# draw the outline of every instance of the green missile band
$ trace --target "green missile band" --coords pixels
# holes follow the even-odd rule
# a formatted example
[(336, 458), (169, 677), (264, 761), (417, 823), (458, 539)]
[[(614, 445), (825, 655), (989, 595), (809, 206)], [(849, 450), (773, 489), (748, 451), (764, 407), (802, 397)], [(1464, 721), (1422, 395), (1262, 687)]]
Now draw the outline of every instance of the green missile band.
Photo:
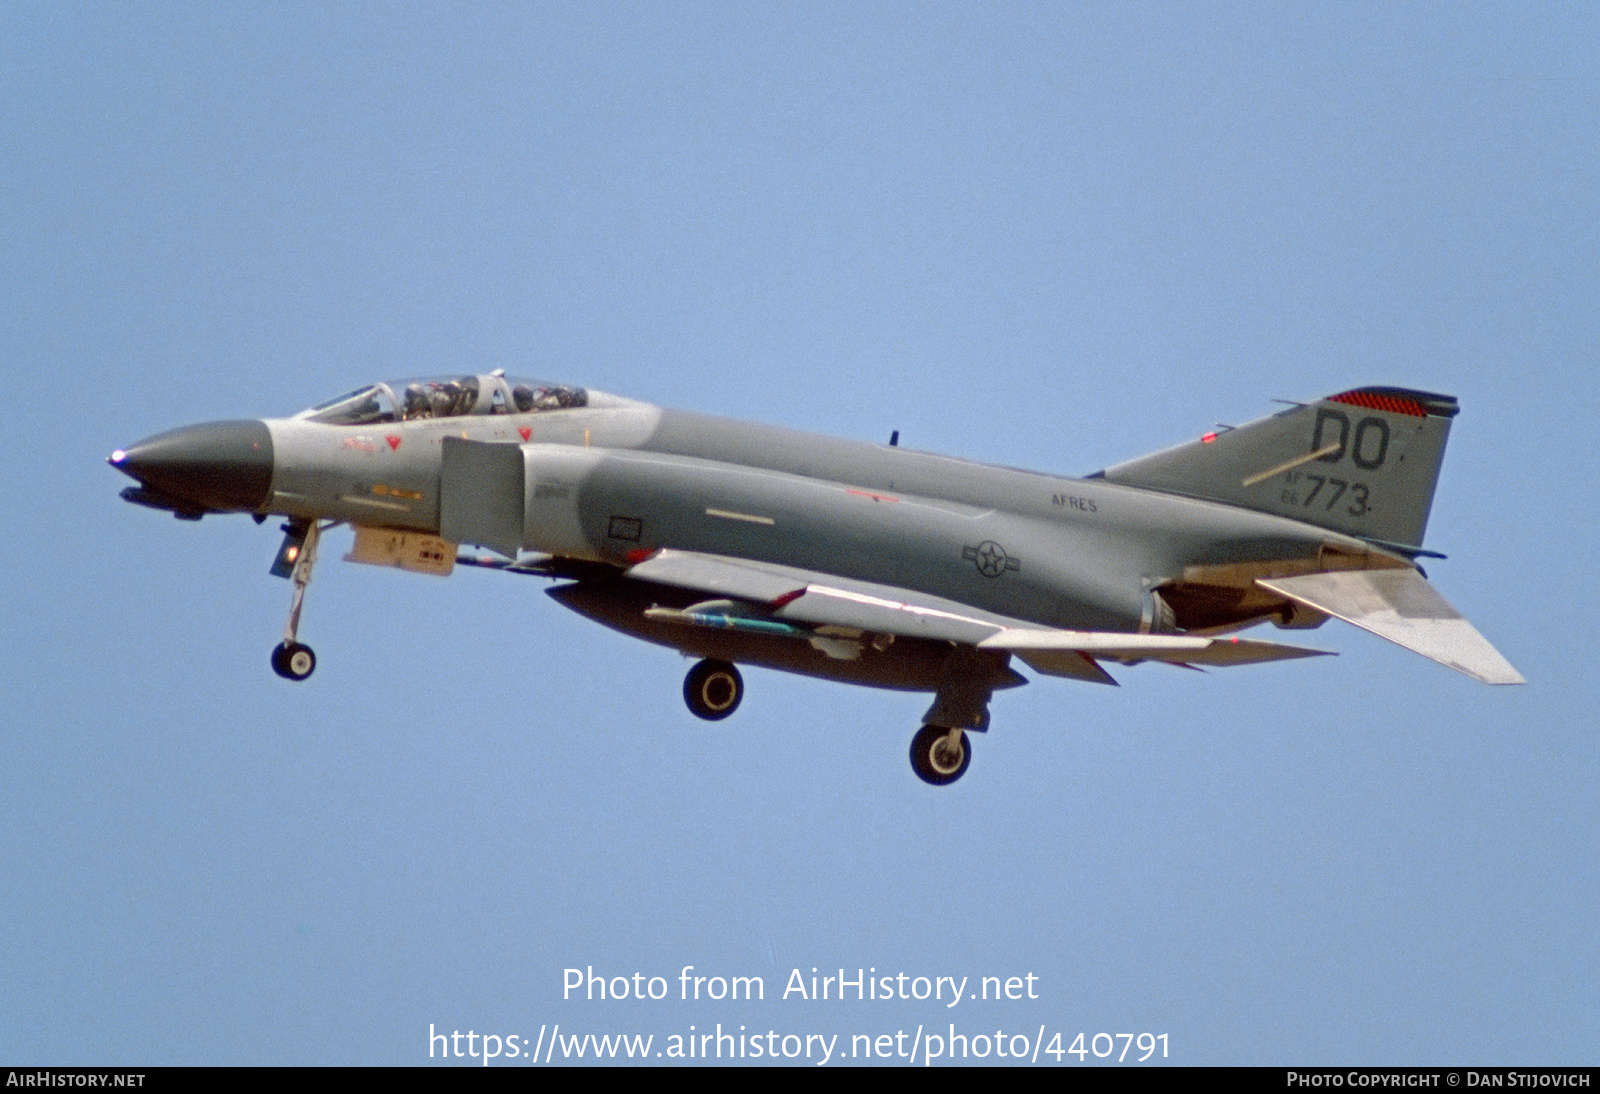
[(724, 629), (786, 637), (809, 638), (811, 632), (807, 629), (780, 621), (729, 614), (685, 611), (657, 607), (645, 610), (645, 616), (650, 619), (715, 629)]

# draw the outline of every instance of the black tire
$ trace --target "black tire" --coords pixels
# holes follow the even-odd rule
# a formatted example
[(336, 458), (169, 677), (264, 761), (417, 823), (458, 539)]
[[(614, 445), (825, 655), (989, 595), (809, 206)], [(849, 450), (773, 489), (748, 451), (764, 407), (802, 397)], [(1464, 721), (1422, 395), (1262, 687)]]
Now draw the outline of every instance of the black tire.
[(963, 731), (960, 736), (959, 757), (950, 757), (947, 745), (949, 729), (926, 724), (914, 737), (910, 749), (910, 758), (913, 769), (919, 778), (932, 785), (940, 786), (950, 784), (961, 778), (970, 764), (972, 751), (967, 734)]
[(707, 659), (699, 662), (688, 672), (684, 684), (684, 699), (691, 713), (704, 720), (713, 721), (721, 720), (733, 714), (742, 700), (744, 687), (740, 673), (733, 664), (715, 659)]
[(316, 664), (315, 654), (310, 647), (295, 643), (284, 642), (274, 648), (271, 657), (271, 663), (274, 670), (279, 676), (290, 680), (301, 681), (309, 677), (314, 672)]

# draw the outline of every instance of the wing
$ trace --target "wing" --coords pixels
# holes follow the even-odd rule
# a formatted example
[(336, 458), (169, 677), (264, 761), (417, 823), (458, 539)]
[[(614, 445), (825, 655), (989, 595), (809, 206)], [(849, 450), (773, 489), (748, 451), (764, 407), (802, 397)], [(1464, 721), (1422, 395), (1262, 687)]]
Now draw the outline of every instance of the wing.
[(1014, 653), (1040, 673), (1104, 683), (1116, 683), (1097, 663), (1103, 659), (1129, 664), (1145, 661), (1221, 666), (1321, 655), (1321, 651), (1235, 638), (1117, 633), (1051, 629), (927, 594), (791, 567), (674, 549), (665, 549), (626, 570), (627, 577), (709, 593), (715, 598), (683, 609), (649, 609), (650, 618), (690, 626), (717, 627), (808, 639), (826, 651), (826, 641), (857, 642), (875, 635), (931, 639)]
[(1340, 571), (1273, 579), (1256, 579), (1258, 585), (1362, 628), (1487, 684), (1520, 684), (1526, 682), (1502, 655), (1414, 569)]

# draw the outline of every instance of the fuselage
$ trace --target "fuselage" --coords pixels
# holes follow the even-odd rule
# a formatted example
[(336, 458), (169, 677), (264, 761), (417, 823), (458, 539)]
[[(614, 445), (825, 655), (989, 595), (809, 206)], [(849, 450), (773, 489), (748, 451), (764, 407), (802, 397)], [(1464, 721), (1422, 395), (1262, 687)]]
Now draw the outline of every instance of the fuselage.
[[(793, 566), (945, 597), (1007, 617), (1055, 627), (1128, 631), (1162, 628), (1151, 592), (1196, 567), (1313, 558), (1328, 549), (1365, 552), (1367, 545), (1325, 529), (1246, 509), (1105, 482), (1024, 471), (880, 444), (853, 441), (654, 406), (581, 390), (583, 404), (521, 411), (506, 398), (490, 411), (404, 419), (397, 408), (371, 421), (340, 422), (336, 412), (195, 427), (141, 443), (192, 437), (214, 449), (254, 442), (257, 451), (235, 459), (243, 489), (196, 494), (196, 506), (446, 535), (440, 514), (465, 485), (445, 471), (448, 438), (522, 453), (520, 537), (491, 545), (506, 554), (520, 549), (624, 567), (664, 547)], [(169, 496), (180, 497), (184, 484), (140, 474), (140, 444), (118, 466)], [(270, 438), (264, 454), (253, 430)]]

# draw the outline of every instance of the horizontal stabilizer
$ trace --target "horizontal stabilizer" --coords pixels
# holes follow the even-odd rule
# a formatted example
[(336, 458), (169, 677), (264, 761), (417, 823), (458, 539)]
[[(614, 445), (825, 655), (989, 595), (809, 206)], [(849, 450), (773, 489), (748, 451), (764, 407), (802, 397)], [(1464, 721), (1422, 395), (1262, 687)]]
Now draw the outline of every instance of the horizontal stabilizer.
[(1256, 584), (1314, 609), (1339, 618), (1483, 682), (1493, 684), (1520, 684), (1526, 681), (1475, 628), (1415, 570), (1343, 571), (1273, 579), (1258, 579)]
[(1079, 653), (1093, 658), (1125, 662), (1160, 661), (1178, 664), (1224, 666), (1329, 655), (1326, 651), (1234, 637), (1218, 638), (1188, 635), (1127, 634), (1121, 633), (1011, 628), (978, 642), (979, 648), (1004, 649), (1016, 653), (1031, 664), (1033, 655), (1049, 651), (1055, 653)]

